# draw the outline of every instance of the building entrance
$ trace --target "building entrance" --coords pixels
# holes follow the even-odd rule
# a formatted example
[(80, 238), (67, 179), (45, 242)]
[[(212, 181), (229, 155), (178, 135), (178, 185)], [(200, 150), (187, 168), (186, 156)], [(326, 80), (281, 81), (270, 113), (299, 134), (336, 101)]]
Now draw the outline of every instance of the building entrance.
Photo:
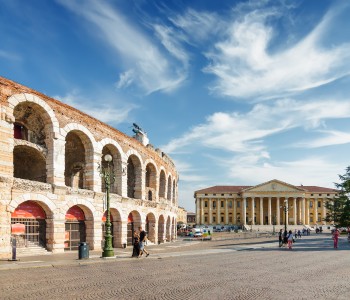
[(77, 206), (73, 206), (67, 211), (65, 219), (66, 219), (65, 226), (65, 239), (64, 246), (65, 246), (64, 250), (67, 251), (74, 250), (78, 250), (79, 244), (81, 242), (86, 242), (86, 234), (85, 217), (84, 213), (81, 208)]

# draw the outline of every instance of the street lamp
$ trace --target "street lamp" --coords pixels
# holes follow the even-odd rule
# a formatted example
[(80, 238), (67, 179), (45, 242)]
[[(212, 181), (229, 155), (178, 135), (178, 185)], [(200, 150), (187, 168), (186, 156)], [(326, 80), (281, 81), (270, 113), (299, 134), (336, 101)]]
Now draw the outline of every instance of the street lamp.
[[(287, 213), (289, 209), (288, 200), (289, 199), (285, 199), (284, 202), (285, 203), (283, 207), (285, 216), (285, 231), (287, 231)], [(293, 207), (292, 205), (291, 208)]]
[(113, 172), (113, 168), (111, 168), (110, 163), (112, 161), (112, 157), (110, 154), (106, 154), (104, 157), (105, 162), (108, 163), (106, 167), (99, 165), (98, 169), (100, 173), (101, 178), (105, 179), (104, 180), (106, 193), (107, 211), (105, 227), (105, 238), (103, 251), (102, 253), (102, 257), (113, 257), (114, 255), (114, 251), (112, 243), (111, 227), (110, 216), (110, 200), (109, 193), (111, 184), (113, 184), (115, 180), (115, 176)]

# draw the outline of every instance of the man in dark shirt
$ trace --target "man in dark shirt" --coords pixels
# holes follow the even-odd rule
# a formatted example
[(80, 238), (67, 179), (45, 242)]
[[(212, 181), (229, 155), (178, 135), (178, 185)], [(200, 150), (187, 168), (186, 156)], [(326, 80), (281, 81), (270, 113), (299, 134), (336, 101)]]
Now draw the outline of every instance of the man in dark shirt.
[(141, 227), (140, 225), (139, 230), (140, 239), (139, 244), (139, 251), (140, 249), (139, 256), (138, 255), (139, 259), (143, 253), (145, 253), (147, 258), (149, 255), (150, 254), (146, 251), (145, 247), (145, 243), (147, 239), (147, 237), (146, 232), (142, 229), (142, 225)]

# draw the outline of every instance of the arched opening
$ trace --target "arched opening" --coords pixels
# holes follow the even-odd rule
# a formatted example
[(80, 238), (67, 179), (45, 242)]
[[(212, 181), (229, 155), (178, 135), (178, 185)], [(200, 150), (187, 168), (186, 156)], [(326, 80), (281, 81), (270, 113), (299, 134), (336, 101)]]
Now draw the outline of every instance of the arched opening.
[[(104, 159), (105, 155), (109, 154), (110, 155), (112, 156), (112, 160), (109, 164), (112, 172), (114, 174), (115, 178), (114, 182), (111, 184), (110, 191), (111, 193), (115, 193), (121, 195), (122, 185), (122, 170), (121, 155), (117, 148), (114, 146), (109, 144), (109, 145), (104, 146), (102, 150), (101, 165), (103, 168), (107, 168), (107, 163)], [(101, 178), (101, 191), (105, 193), (105, 183), (103, 178)]]
[(170, 216), (168, 216), (166, 224), (166, 239), (169, 243), (171, 240), (170, 230), (171, 226), (171, 221)]
[(147, 236), (149, 241), (153, 243), (157, 242), (156, 241), (155, 239), (156, 237), (156, 230), (155, 232), (156, 226), (156, 221), (155, 217), (153, 213), (149, 213), (146, 217), (146, 226), (145, 230), (146, 230), (148, 236)]
[(174, 217), (172, 219), (171, 235), (171, 240), (174, 240), (176, 237), (177, 236), (176, 231), (177, 226), (176, 225), (176, 221)]
[(93, 183), (88, 184), (85, 174), (89, 171), (87, 166), (91, 161), (92, 158), (87, 154), (91, 153), (92, 146), (90, 141), (87, 136), (83, 133), (79, 131), (72, 131), (67, 134), (66, 138), (65, 151), (65, 185), (73, 188), (86, 189), (92, 188)]
[(24, 202), (19, 205), (11, 215), (11, 232), (12, 236), (16, 241), (16, 246), (20, 248), (27, 247), (34, 245), (43, 247), (47, 247), (46, 231), (47, 227), (46, 221), (47, 217), (45, 212), (43, 208), (37, 203), (33, 201), (29, 200)]
[(17, 178), (25, 179), (29, 180), (42, 182), (46, 182), (47, 178), (46, 167), (46, 159), (44, 155), (39, 150), (34, 148), (29, 145), (19, 145), (14, 147), (13, 155), (14, 171), (14, 177)]
[(170, 174), (168, 177), (168, 183), (167, 194), (167, 198), (170, 202), (171, 200), (171, 196), (172, 186), (172, 182)]
[(164, 230), (165, 232), (164, 224), (165, 222), (164, 217), (162, 214), (159, 218), (158, 223), (158, 243), (164, 243), (165, 238), (164, 233), (165, 233)]
[(133, 211), (129, 213), (127, 223), (127, 246), (132, 246), (134, 241), (134, 235), (135, 231), (138, 231), (138, 228), (141, 224), (141, 219), (140, 215), (137, 211)]
[(176, 197), (175, 199), (176, 191), (176, 187), (175, 180), (173, 180), (173, 187), (172, 198), (172, 202), (174, 206), (176, 203)]
[(127, 164), (128, 162), (127, 169), (127, 196), (130, 198), (135, 198), (140, 199), (141, 197), (141, 165), (140, 161), (136, 155), (131, 155), (128, 159)]
[(159, 191), (159, 198), (163, 198), (163, 199), (165, 198), (166, 182), (166, 178), (164, 170), (161, 170), (160, 174)]
[(146, 165), (146, 175), (145, 186), (145, 190), (148, 195), (148, 200), (156, 200), (154, 199), (153, 198), (153, 194), (155, 197), (156, 193), (156, 180), (157, 182), (156, 174), (156, 169), (154, 165), (150, 163)]
[(70, 207), (65, 216), (65, 235), (64, 250), (68, 251), (69, 250), (78, 250), (79, 242), (86, 242), (86, 234), (85, 215), (83, 210), (79, 206), (75, 205), (75, 206)]
[(22, 102), (15, 107), (13, 113), (15, 118), (14, 129), (14, 138), (26, 141), (40, 146), (46, 149), (46, 133), (45, 126), (49, 124), (49, 117), (44, 109), (40, 106), (35, 103), (29, 102)]

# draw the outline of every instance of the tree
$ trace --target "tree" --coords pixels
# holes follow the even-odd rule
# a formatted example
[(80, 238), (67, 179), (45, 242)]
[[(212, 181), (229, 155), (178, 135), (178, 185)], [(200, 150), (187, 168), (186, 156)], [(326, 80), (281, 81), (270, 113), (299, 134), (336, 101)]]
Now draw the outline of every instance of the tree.
[(327, 213), (325, 220), (328, 222), (332, 222), (339, 227), (346, 227), (350, 226), (350, 166), (346, 168), (346, 174), (342, 175), (339, 175), (340, 183), (335, 183), (336, 189), (337, 187), (338, 192), (337, 196), (332, 199), (328, 199), (326, 203)]

